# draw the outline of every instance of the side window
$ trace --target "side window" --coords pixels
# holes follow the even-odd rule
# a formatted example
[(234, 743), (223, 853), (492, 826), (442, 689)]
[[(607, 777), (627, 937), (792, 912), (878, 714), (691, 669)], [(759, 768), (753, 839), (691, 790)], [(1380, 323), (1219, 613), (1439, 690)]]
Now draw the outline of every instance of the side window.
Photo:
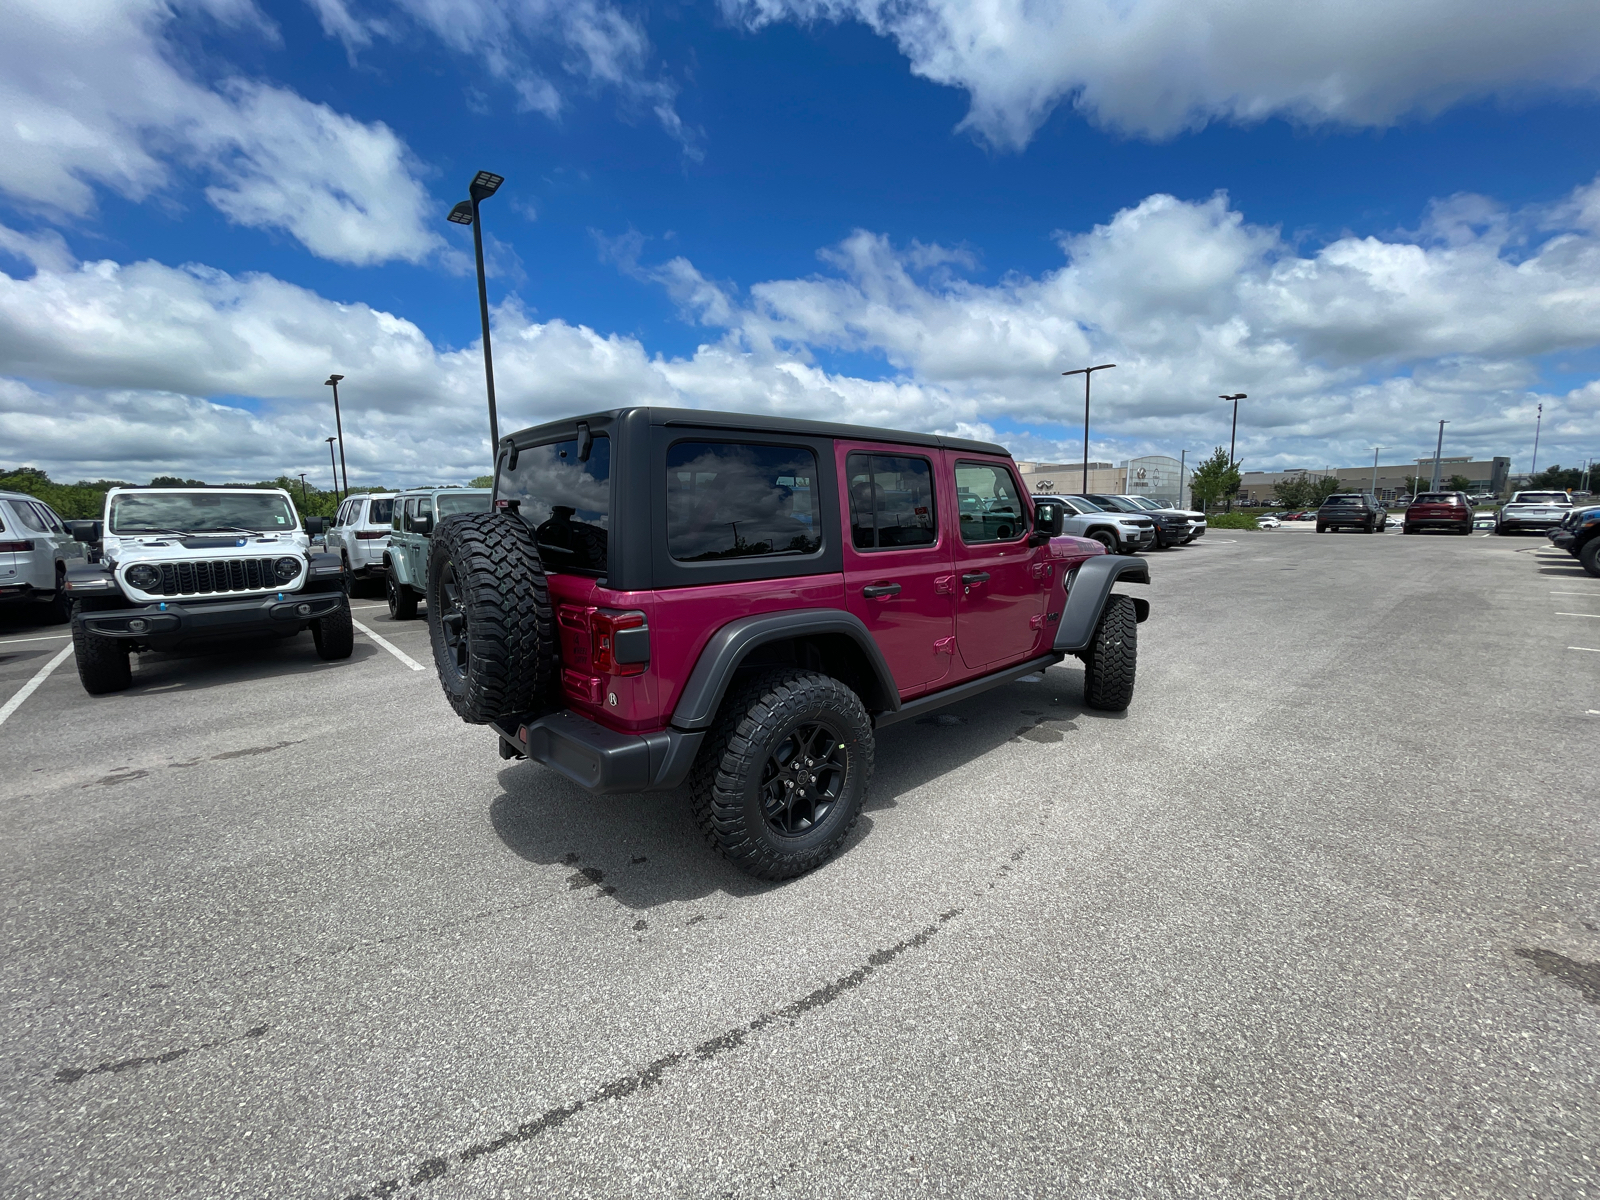
[(393, 518), (394, 501), (390, 499), (375, 499), (370, 502), (366, 523), (370, 526), (381, 525), (390, 525)]
[(64, 536), (67, 532), (60, 518), (51, 507), (40, 501), (36, 506), (39, 510), (49, 529), (56, 534)]
[(394, 503), (392, 528), (397, 532), (403, 532), (409, 530), (409, 517), (413, 500), (408, 498), (397, 498)]
[(702, 562), (741, 558), (813, 554), (823, 546), (818, 511), (816, 456), (809, 448), (773, 445), (703, 442), (680, 442), (669, 447), (666, 457), (666, 509), (668, 553), (680, 562)]
[(1028, 530), (1028, 520), (1012, 476), (1005, 468), (992, 464), (958, 462), (955, 467), (956, 490), (960, 514), (960, 531), (963, 542), (973, 544), (1014, 541), (1024, 537)]
[(847, 456), (846, 465), (850, 498), (852, 544), (860, 550), (891, 549), (933, 545), (937, 536), (931, 464), (926, 458), (853, 452)]
[(12, 501), (12, 507), (22, 525), (30, 531), (42, 533), (47, 531), (47, 526), (43, 519), (32, 503), (25, 501)]

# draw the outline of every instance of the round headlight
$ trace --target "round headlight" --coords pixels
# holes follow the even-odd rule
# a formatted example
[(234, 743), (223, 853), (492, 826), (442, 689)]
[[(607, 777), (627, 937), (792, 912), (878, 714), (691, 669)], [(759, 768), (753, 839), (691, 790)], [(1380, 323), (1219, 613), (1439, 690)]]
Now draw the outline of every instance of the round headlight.
[(159, 584), (161, 577), (160, 570), (153, 565), (143, 563), (130, 566), (126, 571), (124, 577), (129, 585), (143, 591), (147, 591)]
[(278, 582), (286, 583), (291, 581), (299, 575), (302, 565), (301, 560), (293, 557), (284, 557), (276, 560), (274, 567), (275, 575)]

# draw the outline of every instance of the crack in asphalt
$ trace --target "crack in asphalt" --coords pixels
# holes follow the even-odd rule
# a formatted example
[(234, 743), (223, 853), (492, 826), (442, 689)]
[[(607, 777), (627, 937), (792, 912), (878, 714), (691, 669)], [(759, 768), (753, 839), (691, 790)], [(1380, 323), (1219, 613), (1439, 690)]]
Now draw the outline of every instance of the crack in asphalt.
[(258, 1039), (268, 1031), (269, 1026), (264, 1024), (252, 1028), (237, 1037), (202, 1043), (196, 1046), (179, 1048), (156, 1055), (132, 1057), (120, 1060), (103, 1062), (93, 1067), (65, 1067), (58, 1069), (54, 1080), (59, 1083), (70, 1084), (89, 1076), (105, 1073), (115, 1074), (152, 1065), (160, 1065), (176, 1061), (194, 1053), (218, 1048), (241, 1041)]
[[(394, 1195), (404, 1187), (414, 1188), (445, 1176), (453, 1164), (464, 1167), (486, 1156), (533, 1139), (589, 1108), (654, 1088), (669, 1071), (694, 1063), (703, 1062), (742, 1045), (749, 1037), (780, 1021), (794, 1021), (861, 986), (873, 975), (908, 952), (927, 944), (945, 925), (964, 911), (952, 907), (915, 933), (890, 946), (875, 951), (853, 970), (778, 1008), (763, 1012), (748, 1022), (734, 1026), (687, 1049), (666, 1054), (638, 1070), (612, 1080), (571, 1103), (550, 1108), (518, 1126), (444, 1156), (436, 1155), (421, 1159), (408, 1174), (381, 1180), (367, 1190), (348, 1194), (344, 1200), (380, 1200)], [(1008, 863), (1000, 872), (1011, 870)], [(1021, 858), (1020, 850), (1011, 859)]]

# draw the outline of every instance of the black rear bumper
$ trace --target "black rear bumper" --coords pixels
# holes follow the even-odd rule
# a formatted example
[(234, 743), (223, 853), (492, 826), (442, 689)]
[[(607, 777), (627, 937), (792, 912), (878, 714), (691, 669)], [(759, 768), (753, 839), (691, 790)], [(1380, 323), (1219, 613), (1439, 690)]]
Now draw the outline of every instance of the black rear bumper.
[(618, 732), (565, 709), (527, 722), (509, 719), (494, 722), (503, 757), (525, 757), (550, 767), (591, 792), (604, 794), (667, 790), (677, 787), (687, 775), (704, 736), (704, 731), (684, 731), (674, 728), (642, 734)]
[(157, 650), (173, 649), (198, 641), (268, 635), (288, 635), (307, 628), (310, 623), (334, 612), (347, 602), (342, 590), (310, 593), (281, 593), (237, 599), (201, 601), (167, 601), (132, 607), (94, 611), (81, 611), (73, 617), (73, 626), (94, 634), (137, 642)]

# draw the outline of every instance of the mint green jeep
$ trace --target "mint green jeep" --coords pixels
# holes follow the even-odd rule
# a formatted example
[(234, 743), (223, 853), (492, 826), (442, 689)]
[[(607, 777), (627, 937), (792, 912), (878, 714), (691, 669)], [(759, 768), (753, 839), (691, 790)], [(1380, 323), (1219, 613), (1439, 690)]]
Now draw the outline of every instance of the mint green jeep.
[(384, 557), (388, 604), (391, 616), (398, 620), (415, 619), (419, 601), (425, 596), (430, 540), (434, 529), (443, 518), (459, 514), (489, 511), (492, 495), (491, 489), (451, 487), (430, 487), (404, 490), (394, 500), (389, 546)]

